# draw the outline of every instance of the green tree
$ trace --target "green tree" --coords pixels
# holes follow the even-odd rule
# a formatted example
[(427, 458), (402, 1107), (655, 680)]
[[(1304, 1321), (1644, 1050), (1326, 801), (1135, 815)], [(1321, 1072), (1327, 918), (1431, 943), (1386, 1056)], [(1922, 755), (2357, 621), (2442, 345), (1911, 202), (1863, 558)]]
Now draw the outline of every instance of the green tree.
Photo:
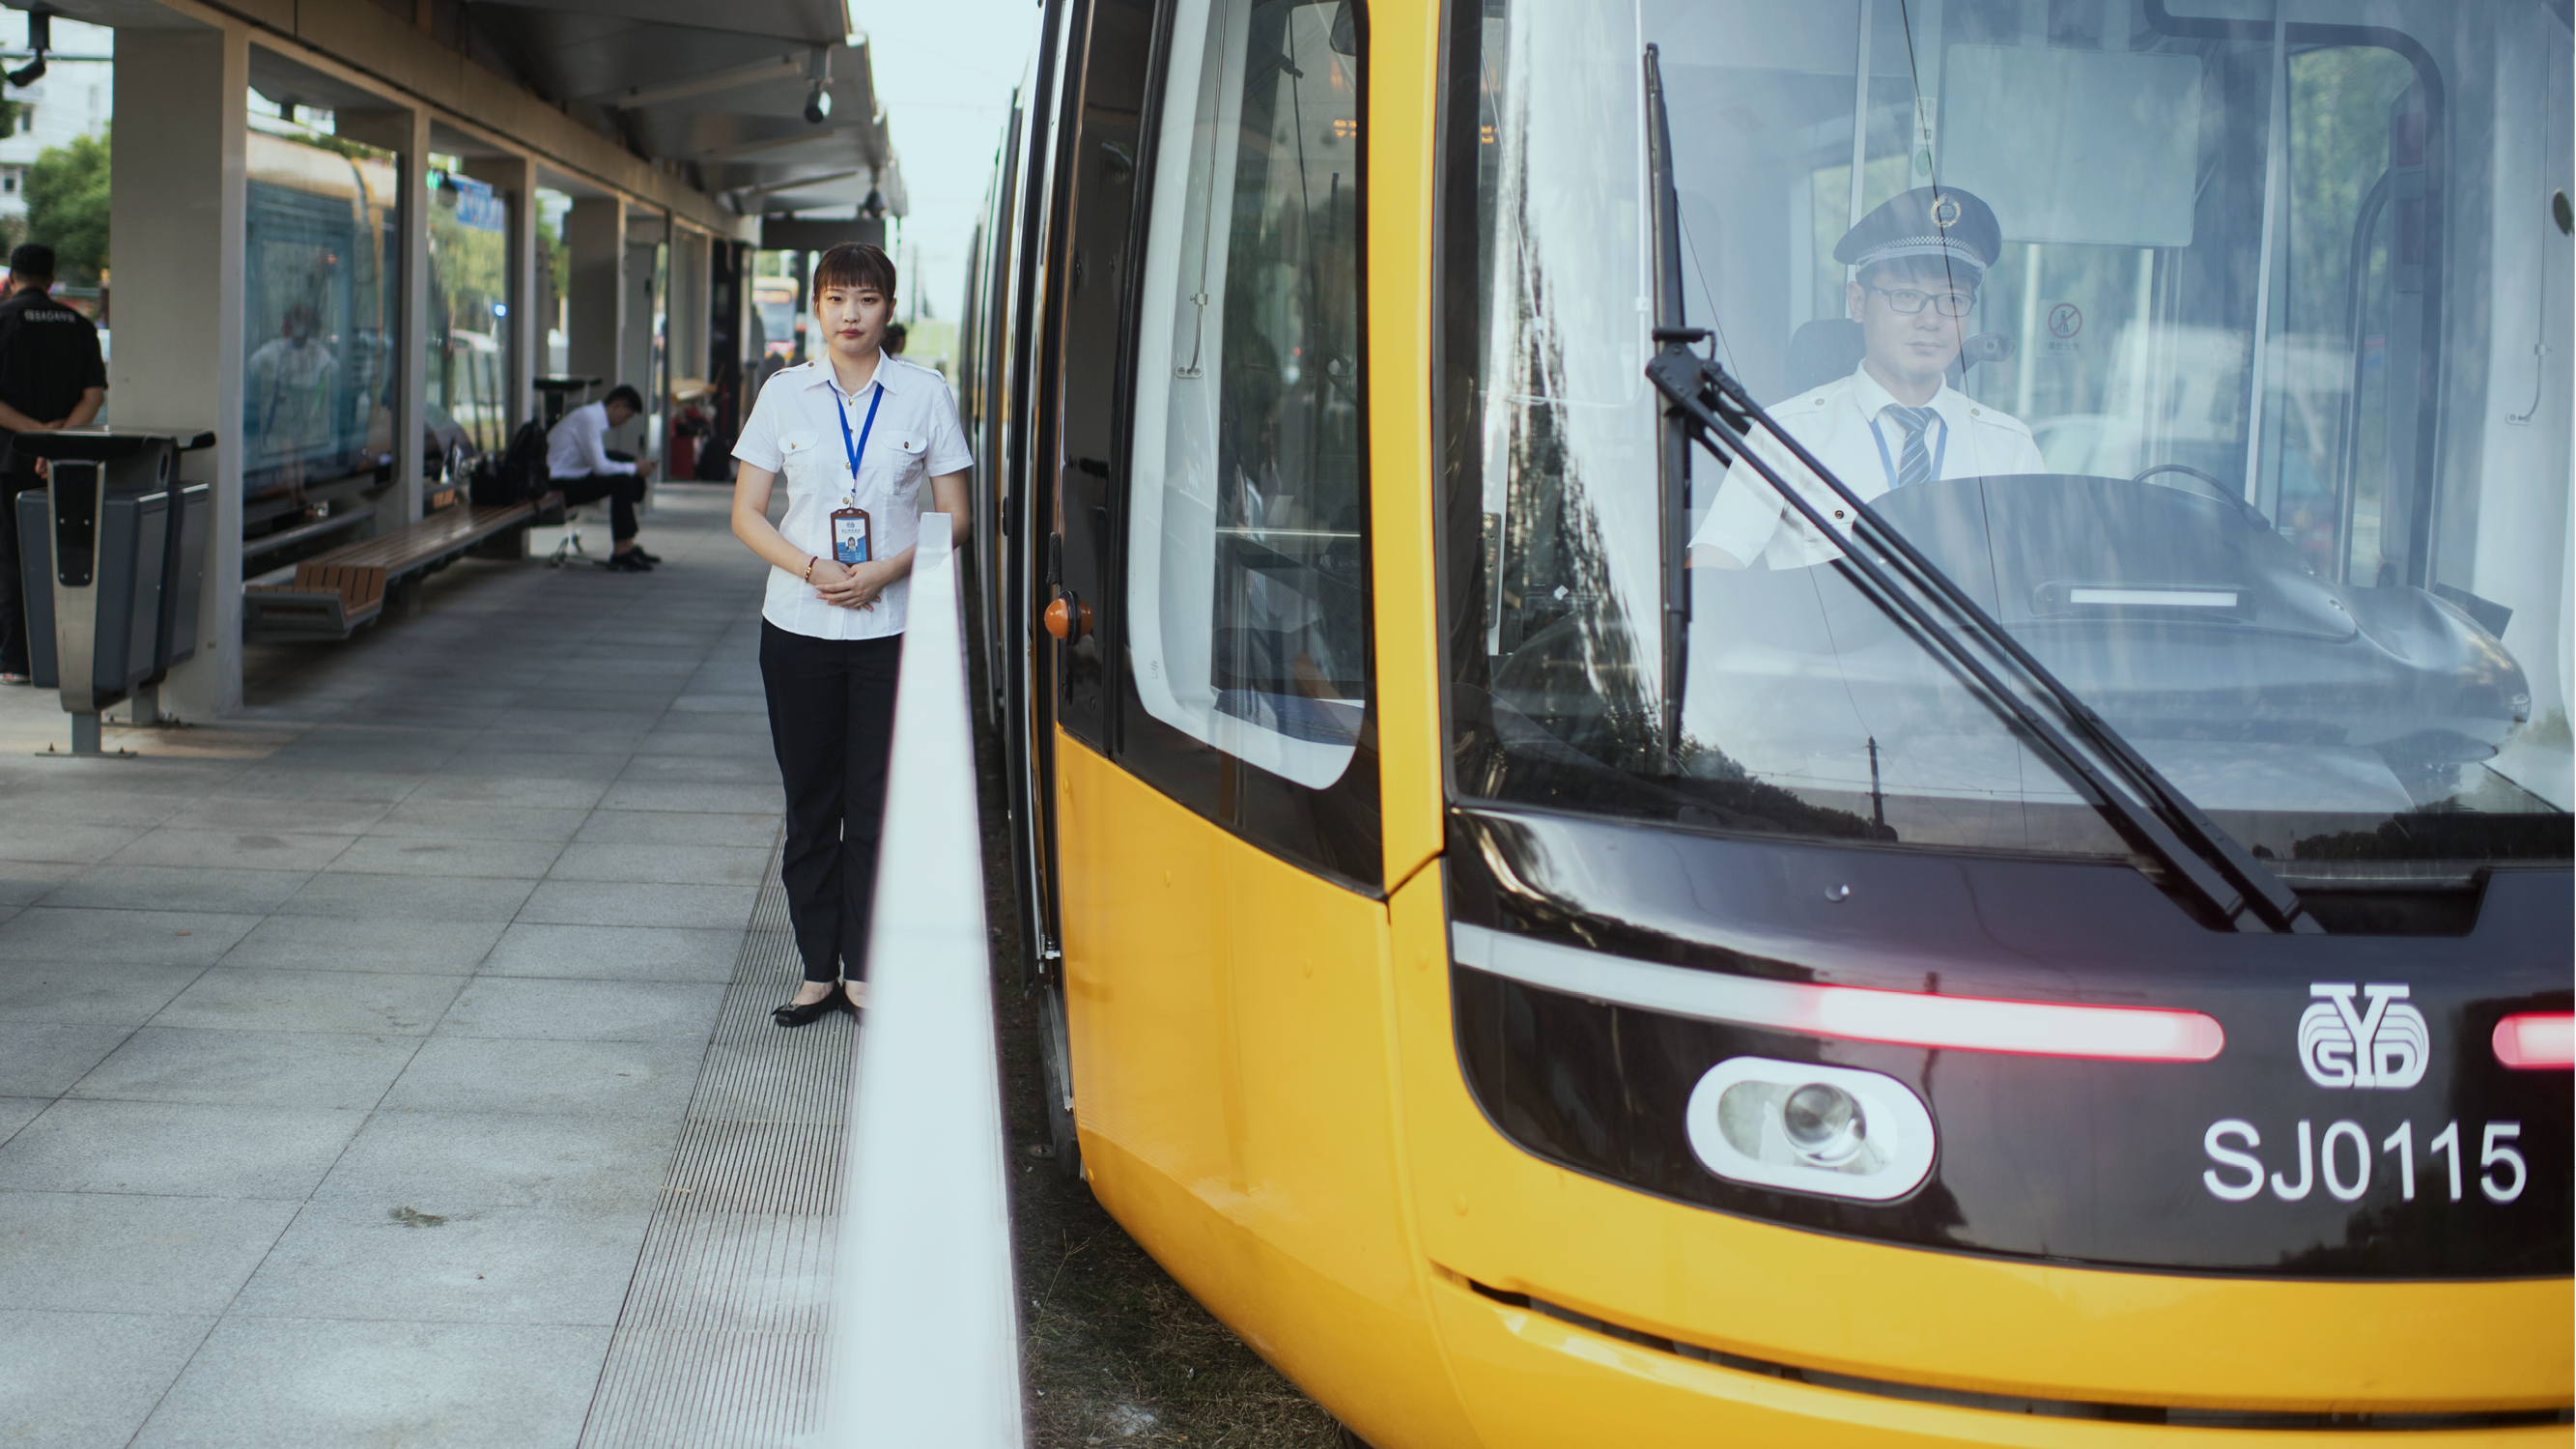
[(28, 208), (26, 240), (54, 247), (60, 281), (83, 285), (94, 285), (110, 265), (110, 143), (105, 135), (76, 138), (69, 146), (46, 148), (31, 166), (24, 184)]

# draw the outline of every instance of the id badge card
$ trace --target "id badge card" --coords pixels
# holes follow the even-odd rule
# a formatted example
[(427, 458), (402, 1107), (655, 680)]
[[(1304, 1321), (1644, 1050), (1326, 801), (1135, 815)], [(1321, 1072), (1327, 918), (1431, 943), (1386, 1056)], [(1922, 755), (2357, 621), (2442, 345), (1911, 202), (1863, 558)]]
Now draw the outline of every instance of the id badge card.
[(830, 515), (833, 558), (842, 565), (854, 565), (872, 561), (871, 521), (867, 512), (852, 505), (836, 510)]

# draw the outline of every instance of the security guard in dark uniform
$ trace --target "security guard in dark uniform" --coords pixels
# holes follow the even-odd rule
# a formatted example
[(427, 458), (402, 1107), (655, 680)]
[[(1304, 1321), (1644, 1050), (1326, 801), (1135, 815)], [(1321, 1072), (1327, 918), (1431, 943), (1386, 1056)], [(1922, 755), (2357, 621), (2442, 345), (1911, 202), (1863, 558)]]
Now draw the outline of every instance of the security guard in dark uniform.
[[(51, 297), (56, 261), (52, 248), (31, 243), (17, 247), (10, 255), (9, 298), (0, 304), (0, 445), (18, 433), (84, 427), (96, 417), (106, 397), (107, 379), (96, 327), (88, 318)], [(44, 485), (35, 459), (18, 453), (14, 447), (0, 447), (0, 683), (27, 683), (29, 663), (16, 502), (19, 492)]]

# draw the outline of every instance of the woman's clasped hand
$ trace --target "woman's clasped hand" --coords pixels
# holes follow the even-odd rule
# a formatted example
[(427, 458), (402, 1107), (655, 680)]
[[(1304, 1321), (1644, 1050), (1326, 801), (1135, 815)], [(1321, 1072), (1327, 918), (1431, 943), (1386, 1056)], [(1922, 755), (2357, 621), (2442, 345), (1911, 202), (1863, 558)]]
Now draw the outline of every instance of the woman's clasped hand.
[(833, 606), (871, 611), (885, 587), (893, 581), (896, 572), (884, 564), (872, 563), (845, 565), (833, 560), (820, 560), (815, 564), (812, 579), (818, 599)]

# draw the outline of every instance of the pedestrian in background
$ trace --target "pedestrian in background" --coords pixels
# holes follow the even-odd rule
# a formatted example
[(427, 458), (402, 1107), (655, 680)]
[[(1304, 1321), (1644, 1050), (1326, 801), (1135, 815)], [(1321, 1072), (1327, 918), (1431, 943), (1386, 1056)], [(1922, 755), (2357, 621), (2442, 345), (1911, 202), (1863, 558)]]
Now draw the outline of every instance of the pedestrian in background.
[[(9, 298), (0, 304), (0, 436), (1, 445), (20, 433), (87, 427), (103, 406), (108, 384), (96, 327), (89, 319), (51, 296), (56, 258), (50, 247), (27, 243), (10, 253)], [(0, 445), (0, 683), (27, 683), (30, 663), (17, 519), (18, 494), (43, 485), (37, 459)]]
[(640, 547), (637, 509), (643, 500), (645, 482), (652, 477), (656, 464), (651, 456), (640, 461), (605, 449), (606, 434), (644, 412), (643, 396), (632, 385), (617, 384), (602, 401), (570, 409), (547, 433), (547, 463), (551, 483), (570, 507), (610, 498), (613, 552), (601, 565), (616, 571), (647, 572), (661, 560)]
[[(961, 542), (967, 524), (969, 451), (950, 392), (939, 375), (884, 354), (884, 340), (895, 302), (896, 269), (880, 247), (845, 243), (818, 259), (809, 293), (822, 356), (779, 372), (762, 390), (732, 452), (738, 463), (732, 530), (771, 567), (763, 613), (761, 662), (773, 740), (785, 790), (788, 824), (781, 876), (806, 980), (796, 997), (773, 1012), (780, 1026), (802, 1026), (832, 1011), (864, 1007), (867, 947), (908, 588), (925, 487)], [(789, 504), (780, 525), (767, 518), (774, 482), (785, 478)]]

